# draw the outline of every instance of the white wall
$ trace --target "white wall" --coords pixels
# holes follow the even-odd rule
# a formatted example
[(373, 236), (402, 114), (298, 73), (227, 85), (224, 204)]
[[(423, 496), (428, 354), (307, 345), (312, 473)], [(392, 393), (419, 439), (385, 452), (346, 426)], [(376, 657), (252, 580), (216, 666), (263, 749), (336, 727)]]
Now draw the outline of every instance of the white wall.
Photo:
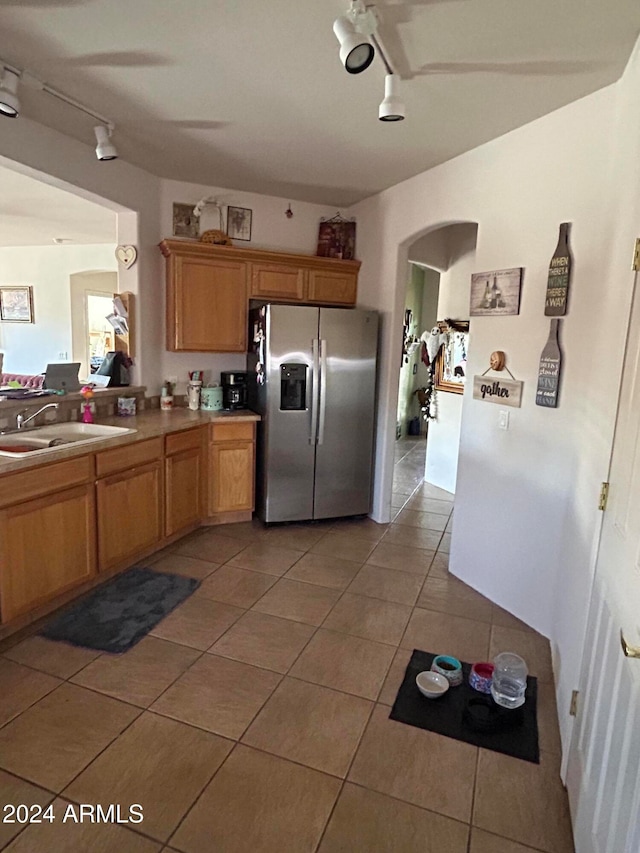
[[(195, 204), (204, 197), (214, 196), (225, 209), (228, 205), (252, 209), (252, 238), (250, 242), (238, 241), (235, 245), (315, 255), (320, 219), (335, 216), (336, 208), (296, 201), (290, 203), (294, 216), (290, 218), (284, 216), (289, 204), (289, 199), (268, 196), (225, 188), (207, 186), (168, 180), (163, 180), (161, 192), (161, 219), (162, 237), (172, 237), (172, 202)], [(164, 378), (178, 380), (177, 392), (184, 392), (190, 369), (205, 369), (205, 381), (219, 381), (221, 371), (242, 370), (246, 367), (246, 356), (242, 354), (225, 354), (169, 353), (162, 350), (161, 367)], [(200, 224), (200, 232), (220, 228), (218, 212), (213, 206), (206, 206), (202, 214)], [(223, 219), (226, 225), (226, 208)]]
[[(627, 211), (621, 220), (612, 215), (612, 206), (621, 192), (637, 193), (638, 185), (612, 172), (613, 144), (627, 132), (615, 126), (616, 86), (611, 86), (351, 208), (366, 239), (360, 242), (363, 265), (360, 300), (383, 313), (383, 327), (379, 387), (377, 462), (375, 482), (374, 515), (386, 521), (392, 471), (397, 372), (393, 356), (397, 351), (403, 268), (409, 244), (426, 232), (453, 222), (478, 222), (475, 271), (520, 266), (525, 267), (520, 316), (473, 319), (468, 375), (483, 372), (493, 349), (506, 350), (510, 370), (525, 383), (522, 409), (511, 409), (511, 429), (497, 430), (497, 406), (471, 399), (471, 382), (464, 393), (451, 571), (552, 639), (563, 737), (566, 747), (570, 730), (566, 711), (571, 690), (576, 686), (599, 514), (596, 507), (600, 483), (607, 474), (624, 340), (621, 330), (628, 315), (632, 279), (627, 267), (638, 219)], [(573, 279), (569, 309), (562, 331), (564, 359), (560, 405), (555, 411), (534, 405), (539, 357), (550, 330), (543, 306), (548, 266), (561, 221), (572, 221)], [(608, 265), (615, 229), (623, 229), (627, 243), (615, 272)], [(605, 356), (595, 341), (604, 329), (610, 332)], [(630, 166), (630, 155), (617, 154), (621, 174)], [(637, 148), (640, 135), (634, 133), (626, 145)], [(640, 87), (636, 70), (630, 86)]]
[(34, 324), (0, 322), (0, 350), (4, 352), (4, 371), (10, 373), (39, 374), (45, 370), (47, 363), (65, 360), (60, 353), (67, 353), (66, 361), (72, 359), (70, 275), (82, 271), (116, 271), (118, 266), (114, 255), (115, 245), (102, 244), (98, 245), (20, 247), (12, 248), (0, 248), (0, 285), (29, 285), (33, 287)]

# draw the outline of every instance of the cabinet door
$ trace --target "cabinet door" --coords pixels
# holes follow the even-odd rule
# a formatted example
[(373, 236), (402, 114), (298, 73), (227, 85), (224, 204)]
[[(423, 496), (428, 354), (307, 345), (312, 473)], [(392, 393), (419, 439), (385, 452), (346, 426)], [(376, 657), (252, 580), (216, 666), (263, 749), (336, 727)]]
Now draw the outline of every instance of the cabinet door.
[(209, 457), (210, 472), (209, 515), (225, 512), (248, 511), (254, 509), (254, 441), (233, 441), (211, 444)]
[(87, 484), (4, 509), (0, 513), (0, 587), (2, 623), (6, 622), (38, 606), (89, 579), (96, 571), (95, 544), (95, 508), (93, 484)]
[(308, 274), (308, 300), (314, 303), (350, 305), (355, 305), (357, 294), (357, 273), (333, 271), (310, 270)]
[(167, 348), (173, 351), (246, 352), (247, 266), (244, 261), (182, 256), (175, 254), (168, 274), (167, 315)]
[(201, 516), (201, 452), (199, 447), (181, 452), (169, 457), (165, 461), (165, 493), (166, 497), (165, 506), (165, 534), (169, 536), (198, 524)]
[(306, 271), (296, 266), (262, 263), (253, 263), (250, 268), (251, 288), (250, 294), (252, 298), (261, 298), (292, 301), (304, 301)]
[(133, 560), (160, 540), (162, 533), (162, 468), (159, 460), (144, 466), (97, 481), (98, 554), (100, 570), (105, 570), (129, 560)]

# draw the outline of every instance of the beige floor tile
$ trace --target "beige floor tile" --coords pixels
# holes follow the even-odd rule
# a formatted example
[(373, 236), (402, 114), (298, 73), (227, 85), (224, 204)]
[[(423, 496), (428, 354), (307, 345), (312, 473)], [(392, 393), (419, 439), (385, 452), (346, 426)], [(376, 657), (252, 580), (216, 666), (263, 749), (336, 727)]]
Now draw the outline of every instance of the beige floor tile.
[(534, 849), (481, 830), (473, 828), (471, 834), (471, 841), (469, 853), (538, 853)]
[(240, 737), (272, 693), (282, 677), (273, 672), (229, 659), (208, 654), (202, 657), (163, 694), (152, 706), (152, 711), (233, 739)]
[(400, 509), (405, 506), (405, 505), (409, 499), (408, 495), (398, 493), (394, 491), (391, 496), (391, 507), (394, 508)]
[(376, 699), (394, 654), (394, 649), (390, 646), (335, 632), (319, 629), (291, 670), (290, 675), (310, 682), (374, 700)]
[(219, 563), (199, 559), (175, 552), (170, 552), (158, 560), (153, 563), (152, 568), (156, 571), (175, 574), (202, 580), (210, 575), (218, 567)]
[(44, 637), (34, 635), (24, 640), (4, 653), (4, 657), (57, 677), (64, 679), (71, 677), (83, 667), (99, 656), (101, 652), (74, 646), (64, 642), (50, 640)]
[(491, 627), (488, 623), (481, 622), (434, 611), (429, 611), (416, 608), (413, 613), (401, 642), (401, 647), (409, 649), (418, 649), (436, 654), (448, 654), (470, 663), (487, 660)]
[(368, 725), (349, 775), (350, 781), (464, 822), (469, 822), (471, 815), (477, 748), (465, 743), (388, 719), (389, 708), (378, 704)]
[(548, 853), (573, 853), (573, 847), (567, 795), (560, 779), (560, 760), (558, 756), (541, 753), (541, 763), (537, 765), (494, 752), (480, 749), (472, 825)]
[(316, 626), (320, 625), (340, 595), (339, 591), (307, 583), (303, 583), (286, 579), (281, 579), (253, 606), (253, 610)]
[(8, 817), (16, 819), (15, 814), (11, 815), (5, 810), (5, 806), (9, 804), (16, 806), (22, 804), (30, 806), (35, 805), (45, 806), (55, 798), (53, 794), (12, 775), (0, 770), (0, 811), (2, 816), (0, 820), (0, 848), (2, 848), (23, 829), (23, 825), (18, 822), (13, 823), (5, 822)]
[(375, 546), (375, 541), (355, 537), (350, 532), (330, 531), (315, 545), (310, 550), (310, 554), (323, 554), (362, 564), (367, 558)]
[(452, 576), (445, 578), (438, 578), (429, 576), (425, 582), (417, 602), (417, 606), (424, 609), (437, 611), (490, 623), (493, 612), (493, 604), (486, 598), (467, 585)]
[(420, 591), (423, 581), (422, 576), (387, 569), (373, 565), (365, 565), (360, 570), (348, 588), (349, 593), (357, 594), (392, 602), (413, 606)]
[(325, 772), (341, 777), (346, 775), (350, 763), (370, 714), (372, 703), (361, 698), (285, 677), (243, 737), (244, 743)]
[(288, 571), (287, 578), (339, 590), (345, 590), (360, 569), (361, 563), (321, 554), (308, 552)]
[(202, 560), (207, 560), (219, 564), (224, 563), (240, 552), (246, 545), (245, 541), (223, 535), (215, 532), (205, 531), (177, 546), (176, 553), (196, 558)]
[(408, 508), (404, 508), (395, 519), (395, 523), (408, 526), (434, 531), (443, 532), (449, 518), (440, 514), (424, 512)]
[(491, 633), (490, 656), (492, 660), (499, 652), (512, 651), (519, 655), (526, 661), (529, 673), (542, 681), (553, 681), (553, 674), (549, 641), (537, 633), (531, 632), (526, 632), (494, 625)]
[(408, 499), (415, 491), (415, 484), (406, 484), (398, 480), (397, 482), (394, 478), (393, 487), (393, 492), (397, 495), (405, 495)]
[(238, 746), (214, 778), (181, 825), (171, 842), (172, 846), (187, 853), (201, 853), (217, 851), (221, 853), (311, 853), (315, 850), (340, 789), (339, 780), (313, 770), (249, 748)]
[[(58, 798), (53, 803), (55, 819), (54, 823), (45, 822), (28, 826), (10, 847), (11, 853), (81, 853), (88, 850), (92, 853), (159, 853), (163, 845), (137, 834), (122, 825), (111, 823), (91, 823), (86, 819), (80, 824), (78, 805), (69, 803), (69, 801)], [(64, 821), (67, 808), (71, 808), (79, 822), (74, 822), (70, 813), (68, 819)], [(122, 815), (129, 814), (128, 806), (121, 810)], [(105, 803), (105, 808), (113, 801), (108, 799)], [(144, 823), (137, 826), (144, 827)]]
[(492, 618), (492, 623), (501, 627), (510, 628), (528, 632), (535, 632), (534, 629), (504, 609), (495, 604), (494, 606)]
[(66, 682), (0, 730), (0, 765), (7, 770), (54, 791), (59, 791), (132, 722), (141, 711), (137, 708)]
[(408, 666), (413, 650), (399, 648), (396, 652), (392, 663), (385, 679), (382, 689), (377, 701), (389, 706), (393, 705), (400, 687), (403, 681), (407, 666)]
[(450, 501), (434, 499), (418, 493), (409, 499), (406, 504), (406, 508), (417, 511), (433, 513), (446, 516), (448, 519), (452, 511), (452, 504)]
[(323, 627), (382, 643), (398, 645), (411, 613), (411, 608), (407, 606), (353, 594), (345, 593), (324, 622)]
[(424, 482), (417, 491), (417, 493), (424, 497), (433, 498), (446, 501), (453, 503), (455, 495), (452, 493), (431, 484)]
[(65, 791), (65, 795), (78, 803), (141, 803), (144, 810), (144, 820), (140, 827), (144, 833), (165, 842), (190, 806), (206, 785), (232, 748), (231, 742), (195, 728), (149, 713), (145, 712), (121, 737), (98, 757)]
[(258, 540), (266, 533), (267, 529), (263, 523), (256, 518), (249, 521), (230, 524), (225, 524), (224, 529), (224, 535), (244, 540), (254, 541)]
[(319, 853), (413, 853), (467, 853), (468, 828), (465, 824), (369, 790), (347, 783), (341, 793), (319, 849)]
[(384, 568), (401, 571), (418, 575), (422, 578), (426, 576), (434, 556), (434, 552), (429, 550), (411, 547), (394, 543), (388, 543), (386, 539), (376, 547), (367, 560), (367, 564), (374, 565)]
[(390, 525), (389, 529), (381, 543), (385, 545), (402, 545), (406, 547), (419, 548), (433, 551), (437, 550), (443, 534), (437, 531), (413, 527), (403, 524), (394, 524)]
[(56, 688), (61, 682), (58, 678), (32, 669), (7, 659), (0, 658), (0, 726), (16, 716)]
[(197, 591), (196, 595), (244, 608), (249, 608), (276, 582), (276, 578), (266, 574), (247, 570), (228, 565), (224, 565), (203, 582)]
[(305, 524), (301, 525), (284, 525), (269, 528), (264, 535), (264, 542), (269, 545), (280, 548), (298, 550), (305, 552), (319, 541), (322, 537), (329, 529), (327, 525), (318, 525)]
[(537, 710), (540, 749), (550, 754), (560, 755), (562, 752), (555, 692), (555, 688), (553, 682), (538, 681)]
[(148, 635), (131, 649), (122, 655), (103, 655), (72, 678), (73, 682), (137, 706), (147, 707), (198, 658), (200, 652), (189, 647), (168, 642)]
[(303, 555), (305, 551), (288, 548), (283, 548), (270, 545), (262, 541), (250, 545), (229, 561), (228, 565), (261, 572), (278, 577), (284, 575)]
[(243, 609), (197, 596), (192, 596), (156, 625), (151, 633), (154, 636), (201, 650), (207, 649), (244, 613)]
[(301, 623), (253, 611), (249, 611), (236, 622), (211, 648), (210, 652), (284, 674), (288, 671), (314, 632), (314, 627)]
[(376, 522), (369, 518), (362, 519), (348, 519), (336, 521), (332, 529), (334, 533), (338, 533), (367, 541), (376, 542), (380, 541), (389, 528), (389, 524), (381, 524)]
[(451, 545), (451, 533), (444, 533), (440, 542), (438, 546), (438, 551), (442, 553), (449, 553)]
[(449, 570), (449, 555), (447, 554), (436, 553), (433, 558), (432, 562), (429, 569), (428, 576), (430, 578), (436, 577), (447, 578), (451, 576)]

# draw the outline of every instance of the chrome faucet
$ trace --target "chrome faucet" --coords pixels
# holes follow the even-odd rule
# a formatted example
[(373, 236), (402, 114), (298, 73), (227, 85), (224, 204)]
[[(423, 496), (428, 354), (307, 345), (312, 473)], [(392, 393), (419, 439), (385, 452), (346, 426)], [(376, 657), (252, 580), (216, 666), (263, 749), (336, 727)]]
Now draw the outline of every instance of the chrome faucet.
[(57, 409), (59, 404), (54, 402), (55, 403), (49, 403), (43, 406), (30, 416), (25, 418), (23, 413), (28, 410), (23, 410), (23, 412), (18, 413), (16, 417), (16, 425), (18, 430), (22, 429), (24, 426), (36, 417), (42, 412), (49, 408), (53, 408)]

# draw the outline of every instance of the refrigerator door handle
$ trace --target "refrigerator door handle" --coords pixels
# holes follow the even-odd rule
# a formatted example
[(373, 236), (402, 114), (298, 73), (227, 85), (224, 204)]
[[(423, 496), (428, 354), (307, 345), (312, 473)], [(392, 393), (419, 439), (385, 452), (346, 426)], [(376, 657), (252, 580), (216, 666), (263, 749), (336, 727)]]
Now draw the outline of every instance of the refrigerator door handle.
[(313, 339), (312, 344), (312, 383), (311, 406), (311, 423), (309, 441), (310, 444), (316, 444), (317, 440), (318, 414), (319, 378), (319, 339)]
[(320, 342), (320, 396), (318, 435), (318, 444), (322, 445), (324, 441), (324, 437), (326, 413), (326, 395), (327, 373), (326, 359), (327, 355), (327, 342), (323, 338)]

